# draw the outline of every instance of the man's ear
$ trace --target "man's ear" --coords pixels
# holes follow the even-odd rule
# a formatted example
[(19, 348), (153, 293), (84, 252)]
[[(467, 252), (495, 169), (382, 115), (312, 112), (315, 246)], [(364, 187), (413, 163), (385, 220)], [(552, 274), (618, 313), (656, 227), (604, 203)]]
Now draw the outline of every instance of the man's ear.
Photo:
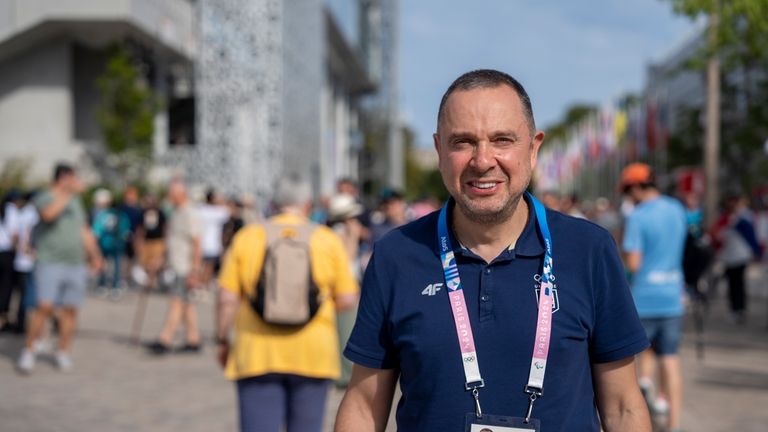
[(531, 142), (531, 169), (535, 169), (537, 162), (538, 153), (544, 140), (545, 134), (543, 131), (536, 131), (536, 132)]

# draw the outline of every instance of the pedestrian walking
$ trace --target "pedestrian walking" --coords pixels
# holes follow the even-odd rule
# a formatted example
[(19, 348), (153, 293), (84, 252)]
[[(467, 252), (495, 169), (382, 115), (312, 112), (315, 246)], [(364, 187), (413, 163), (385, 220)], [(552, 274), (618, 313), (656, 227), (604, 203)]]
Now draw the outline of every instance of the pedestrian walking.
[(13, 291), (14, 283), (14, 262), (19, 230), (18, 224), (17, 209), (15, 201), (15, 196), (9, 194), (9, 196), (4, 196), (0, 204), (0, 331), (10, 331), (13, 327), (9, 318), (9, 308)]
[(103, 294), (107, 295), (113, 300), (119, 300), (122, 295), (121, 280), (122, 268), (122, 259), (125, 253), (126, 243), (130, 241), (130, 222), (126, 214), (114, 207), (112, 201), (112, 195), (110, 191), (102, 188), (97, 190), (94, 194), (95, 211), (93, 217), (92, 228), (102, 255), (106, 261), (105, 269), (101, 271), (98, 280), (98, 288)]
[(201, 239), (202, 229), (198, 214), (190, 204), (184, 184), (178, 179), (169, 184), (168, 198), (174, 209), (169, 221), (168, 234), (168, 265), (174, 276), (169, 288), (169, 303), (164, 326), (157, 340), (148, 345), (148, 349), (151, 354), (162, 355), (170, 352), (176, 331), (181, 322), (185, 327), (185, 343), (179, 348), (179, 352), (198, 353), (201, 348), (200, 333), (196, 306), (193, 301), (193, 291), (199, 287), (202, 268)]
[(135, 247), (136, 241), (136, 233), (142, 221), (143, 211), (141, 204), (141, 196), (137, 187), (130, 185), (123, 192), (122, 201), (117, 208), (122, 218), (127, 219), (129, 225), (128, 234), (123, 245), (122, 258), (123, 256), (121, 274), (126, 276), (130, 275), (133, 268), (137, 263), (137, 255)]
[(27, 310), (33, 310), (36, 305), (36, 297), (32, 272), (34, 268), (35, 254), (32, 248), (32, 231), (39, 221), (38, 213), (32, 201), (35, 193), (30, 192), (20, 195), (20, 197), (16, 202), (17, 211), (18, 239), (14, 261), (15, 283), (19, 291), (16, 325), (14, 330), (18, 333), (26, 333)]
[(35, 197), (34, 202), (40, 217), (40, 222), (35, 229), (34, 242), (37, 258), (34, 276), (36, 287), (37, 306), (30, 319), (24, 347), (18, 361), (19, 371), (30, 373), (35, 365), (35, 353), (32, 346), (39, 338), (48, 319), (58, 310), (58, 327), (59, 343), (55, 358), (57, 366), (63, 371), (71, 370), (74, 364), (71, 354), (72, 340), (76, 330), (77, 311), (84, 301), (87, 281), (86, 263), (90, 264), (92, 272), (96, 273), (102, 268), (103, 260), (95, 239), (88, 225), (85, 211), (79, 199), (84, 187), (73, 167), (66, 164), (59, 164), (55, 167), (52, 187)]
[(223, 205), (222, 200), (218, 193), (211, 188), (206, 194), (206, 202), (198, 206), (196, 210), (200, 219), (202, 232), (201, 239), (201, 245), (203, 257), (203, 271), (201, 275), (201, 288), (208, 289), (210, 284), (215, 278), (219, 271), (221, 256), (223, 251), (222, 240), (223, 227), (230, 217), (230, 212), (227, 206)]
[[(330, 381), (339, 377), (339, 358), (335, 311), (350, 308), (357, 300), (357, 287), (341, 240), (329, 228), (311, 223), (308, 218), (311, 202), (311, 189), (309, 183), (290, 176), (278, 182), (273, 200), (280, 213), (267, 222), (248, 225), (238, 232), (225, 259), (219, 280), (220, 290), (217, 312), (217, 342), (219, 346), (219, 359), (228, 379), (235, 381), (237, 390), (241, 432), (321, 432), (326, 398)], [(230, 340), (230, 330), (234, 326), (234, 338)]]
[(747, 303), (747, 293), (745, 283), (745, 274), (747, 266), (753, 261), (762, 259), (762, 250), (758, 242), (751, 214), (748, 207), (746, 198), (738, 193), (726, 198), (723, 213), (716, 223), (713, 235), (718, 246), (718, 258), (725, 267), (725, 276), (728, 282), (728, 294), (732, 321), (743, 325), (746, 321)]
[(378, 242), (365, 274), (356, 324), (344, 354), (355, 363), (350, 383), (337, 415), (336, 432), (384, 431), (398, 378), (402, 394), (396, 414), (398, 431), (459, 432), (489, 429), (556, 431), (599, 431), (602, 427), (606, 431), (650, 431), (650, 422), (635, 377), (634, 356), (649, 345), (636, 314), (617, 251), (609, 233), (595, 224), (546, 209), (531, 195), (526, 193), (545, 133), (536, 130), (530, 100), (521, 84), (508, 74), (490, 69), (467, 72), (451, 84), (440, 103), (435, 141), (441, 175), (451, 197), (441, 210), (392, 231)]
[[(339, 194), (332, 197), (329, 204), (329, 226), (341, 239), (349, 261), (351, 271), (356, 281), (360, 282), (362, 274), (360, 251), (360, 246), (364, 229), (358, 218), (363, 213), (364, 209), (362, 205), (358, 203), (352, 195), (344, 194)], [(339, 352), (341, 353), (348, 340), (352, 330), (357, 311), (356, 305), (348, 309), (337, 313), (337, 322), (339, 341)], [(341, 358), (341, 375), (335, 384), (339, 387), (347, 386), (351, 377), (352, 362), (345, 358)]]
[[(628, 271), (632, 273), (632, 293), (641, 321), (652, 346), (639, 356), (639, 383), (652, 411), (667, 416), (666, 428), (670, 431), (679, 431), (683, 397), (682, 378), (678, 350), (682, 332), (682, 324), (684, 291), (683, 254), (687, 228), (686, 213), (681, 203), (676, 199), (662, 195), (656, 187), (654, 176), (650, 166), (640, 163), (634, 163), (625, 167), (621, 174), (620, 190), (631, 199), (635, 206), (627, 221), (622, 244)], [(657, 363), (661, 371), (661, 386), (656, 386), (653, 378)]]

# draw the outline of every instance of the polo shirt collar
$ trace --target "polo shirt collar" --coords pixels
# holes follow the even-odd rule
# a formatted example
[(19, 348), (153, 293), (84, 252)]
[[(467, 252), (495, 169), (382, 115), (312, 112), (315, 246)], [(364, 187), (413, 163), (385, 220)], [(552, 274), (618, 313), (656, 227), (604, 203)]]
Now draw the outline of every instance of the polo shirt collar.
[[(536, 215), (532, 203), (526, 193), (523, 197), (528, 206), (528, 218), (525, 227), (517, 241), (514, 248), (510, 248), (500, 254), (494, 261), (512, 259), (516, 256), (536, 257), (544, 254), (544, 243), (537, 226)], [(448, 202), (448, 206), (449, 232), (449, 237), (455, 253), (459, 255), (478, 258), (473, 252), (460, 244), (452, 228), (453, 224), (451, 223), (455, 206), (455, 200), (451, 197)], [(439, 254), (436, 247), (435, 251)]]

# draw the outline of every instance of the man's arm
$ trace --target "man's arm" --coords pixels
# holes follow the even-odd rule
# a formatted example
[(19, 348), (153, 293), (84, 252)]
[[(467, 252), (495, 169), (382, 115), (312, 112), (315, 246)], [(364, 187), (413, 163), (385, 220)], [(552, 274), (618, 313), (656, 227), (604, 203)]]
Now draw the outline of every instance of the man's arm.
[(227, 289), (220, 287), (216, 310), (216, 338), (218, 349), (217, 359), (221, 367), (225, 367), (229, 351), (229, 334), (237, 308), (239, 303), (239, 299), (237, 295)]
[(599, 414), (606, 432), (626, 431), (641, 432), (651, 432), (651, 423), (648, 410), (637, 383), (634, 361), (633, 356), (613, 362), (593, 364), (593, 373)]
[(358, 302), (359, 298), (359, 294), (345, 294), (335, 297), (334, 300), (335, 306), (337, 311), (343, 311), (348, 310), (354, 307)]
[(96, 240), (89, 226), (84, 224), (81, 229), (81, 235), (91, 269), (94, 273), (99, 271), (103, 265), (103, 258)]
[(641, 265), (642, 261), (642, 253), (639, 251), (634, 251), (630, 252), (625, 252), (625, 263), (626, 267), (630, 272), (634, 274), (638, 271)]
[(355, 364), (353, 368), (350, 383), (338, 411), (336, 419), (335, 432), (384, 432), (388, 420), (398, 374), (395, 369), (372, 369)]
[(57, 219), (62, 212), (66, 209), (73, 196), (72, 194), (64, 192), (53, 193), (53, 200), (47, 205), (39, 210), (40, 219), (46, 223), (50, 223)]

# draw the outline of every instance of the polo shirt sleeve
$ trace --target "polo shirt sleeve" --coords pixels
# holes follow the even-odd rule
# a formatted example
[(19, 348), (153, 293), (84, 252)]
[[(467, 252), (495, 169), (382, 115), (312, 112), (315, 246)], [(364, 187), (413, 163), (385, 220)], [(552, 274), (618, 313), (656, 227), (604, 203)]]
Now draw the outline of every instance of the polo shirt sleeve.
[(45, 208), (53, 202), (53, 195), (48, 191), (36, 195), (33, 200), (33, 203), (38, 213), (42, 213)]
[(635, 252), (642, 251), (642, 243), (641, 224), (636, 215), (628, 217), (627, 223), (622, 242), (622, 247), (625, 252)]
[(390, 286), (386, 276), (387, 274), (375, 251), (365, 271), (356, 321), (351, 335), (344, 351), (345, 357), (355, 363), (365, 367), (377, 369), (392, 369), (397, 367), (397, 354), (392, 342), (387, 310), (384, 292)]
[(590, 356), (593, 363), (603, 363), (615, 361), (636, 355), (646, 349), (649, 345), (645, 332), (640, 322), (628, 285), (617, 249), (607, 233), (599, 246), (594, 275), (595, 280), (593, 286), (594, 320), (590, 341)]

